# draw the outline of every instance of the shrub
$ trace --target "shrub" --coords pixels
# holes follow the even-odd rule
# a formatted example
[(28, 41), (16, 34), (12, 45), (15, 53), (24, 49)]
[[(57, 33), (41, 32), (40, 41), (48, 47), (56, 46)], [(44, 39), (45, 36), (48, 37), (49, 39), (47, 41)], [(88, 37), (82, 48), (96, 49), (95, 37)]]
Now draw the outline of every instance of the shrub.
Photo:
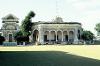
[(29, 42), (29, 37), (23, 36), (19, 36), (15, 38), (17, 39), (16, 40), (19, 42)]
[(5, 38), (4, 37), (0, 35), (0, 45), (2, 45), (5, 40)]

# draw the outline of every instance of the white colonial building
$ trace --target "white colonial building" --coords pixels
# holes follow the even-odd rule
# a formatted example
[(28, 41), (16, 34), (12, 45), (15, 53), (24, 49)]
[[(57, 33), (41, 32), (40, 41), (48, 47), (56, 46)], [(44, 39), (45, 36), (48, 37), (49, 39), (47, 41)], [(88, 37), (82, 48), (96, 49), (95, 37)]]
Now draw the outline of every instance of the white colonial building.
[(64, 22), (61, 17), (56, 17), (56, 19), (54, 21), (50, 22), (38, 21), (40, 22), (34, 22), (33, 24), (31, 36), (32, 37), (31, 41), (34, 43), (39, 42), (37, 43), (44, 44), (56, 44), (54, 43), (63, 44), (70, 44), (68, 43), (73, 44), (71, 43), (75, 44), (79, 44), (77, 43), (79, 42), (81, 38), (82, 30), (81, 23), (75, 22)]
[[(81, 38), (82, 30), (81, 23), (75, 22), (64, 22), (61, 17), (55, 17), (57, 18), (53, 21), (49, 22), (41, 21), (37, 22), (33, 22), (32, 30), (31, 32), (30, 41), (35, 44), (35, 43), (44, 44), (78, 44), (78, 42), (79, 42)], [(15, 16), (11, 14), (8, 15), (2, 18), (2, 22), (3, 24), (1, 30), (2, 34), (6, 39), (6, 41), (11, 42), (15, 41), (14, 40), (14, 35), (16, 32), (20, 30), (19, 27), (18, 22), (19, 24), (18, 18)]]

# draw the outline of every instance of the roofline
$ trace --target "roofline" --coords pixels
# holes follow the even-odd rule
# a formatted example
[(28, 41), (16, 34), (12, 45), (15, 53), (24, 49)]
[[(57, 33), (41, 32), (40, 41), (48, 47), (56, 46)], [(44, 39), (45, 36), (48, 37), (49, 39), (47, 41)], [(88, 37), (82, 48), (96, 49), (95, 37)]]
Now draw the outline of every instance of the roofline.
[[(19, 21), (8, 21), (10, 22), (14, 22), (19, 23)], [(7, 23), (7, 21), (2, 21), (2, 23)]]
[(81, 25), (81, 23), (77, 22), (34, 22), (32, 23), (39, 24), (77, 24)]
[(9, 17), (7, 16), (12, 15), (14, 18), (19, 20), (19, 18), (12, 14), (9, 14), (3, 17), (2, 18), (2, 19), (6, 19), (6, 17)]

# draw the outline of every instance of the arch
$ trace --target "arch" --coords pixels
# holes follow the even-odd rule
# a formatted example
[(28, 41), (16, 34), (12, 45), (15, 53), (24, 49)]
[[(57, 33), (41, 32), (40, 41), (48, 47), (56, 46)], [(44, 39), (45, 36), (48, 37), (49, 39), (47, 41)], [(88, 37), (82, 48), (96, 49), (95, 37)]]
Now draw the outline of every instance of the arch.
[(48, 42), (49, 40), (49, 31), (45, 31), (44, 34), (44, 42)]
[(8, 25), (4, 28), (6, 29), (11, 30), (16, 30), (16, 26), (12, 25)]
[(60, 41), (61, 43), (62, 39), (62, 32), (61, 31), (57, 31), (57, 41)]
[(34, 30), (33, 33), (33, 41), (34, 43), (39, 41), (39, 31), (38, 30)]
[(63, 31), (63, 41), (66, 42), (68, 41), (68, 35), (67, 31)]
[(78, 30), (78, 36), (77, 34), (78, 38), (78, 39), (82, 39), (81, 38), (80, 30)]
[(11, 33), (8, 34), (9, 40), (9, 42), (12, 42), (13, 40), (13, 34)]
[(72, 43), (74, 42), (74, 31), (69, 31), (69, 42)]

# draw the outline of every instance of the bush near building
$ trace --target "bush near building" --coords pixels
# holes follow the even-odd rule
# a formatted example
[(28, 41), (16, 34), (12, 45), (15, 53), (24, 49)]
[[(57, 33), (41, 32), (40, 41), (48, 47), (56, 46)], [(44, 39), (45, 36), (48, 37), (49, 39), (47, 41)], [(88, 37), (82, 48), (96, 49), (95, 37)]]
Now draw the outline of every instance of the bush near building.
[(14, 39), (16, 40), (18, 45), (22, 45), (23, 43), (24, 41), (26, 45), (28, 41), (29, 43), (29, 37), (25, 36), (18, 36)]
[(0, 45), (2, 45), (5, 40), (5, 38), (4, 37), (0, 35)]
[(81, 37), (84, 41), (86, 44), (90, 44), (93, 43), (94, 34), (90, 31), (83, 31), (83, 35), (82, 33)]

